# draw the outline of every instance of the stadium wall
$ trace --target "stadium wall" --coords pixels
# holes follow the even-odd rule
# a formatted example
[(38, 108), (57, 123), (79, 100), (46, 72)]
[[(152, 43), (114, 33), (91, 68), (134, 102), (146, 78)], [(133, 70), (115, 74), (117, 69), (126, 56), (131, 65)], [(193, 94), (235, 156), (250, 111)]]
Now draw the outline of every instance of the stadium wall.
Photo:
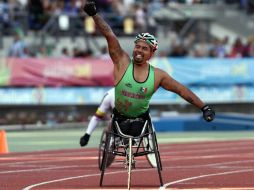
[(216, 118), (213, 122), (207, 123), (209, 122), (204, 121), (201, 114), (180, 114), (168, 116), (166, 117), (154, 118), (153, 121), (156, 131), (164, 132), (167, 131), (222, 131), (231, 131), (250, 130), (254, 130), (254, 119), (253, 114), (227, 113), (221, 113), (217, 112), (216, 117)]
[[(102, 64), (112, 68), (112, 64), (102, 61), (94, 60), (56, 59), (52, 63), (49, 59), (42, 61), (42, 59), (23, 59), (18, 61), (6, 62), (7, 58), (1, 58), (0, 71), (1, 75), (0, 82), (1, 87), (0, 90), (0, 124), (30, 123), (43, 122), (41, 123), (62, 122), (87, 121), (91, 115), (93, 115), (105, 92), (112, 87), (112, 72), (108, 72), (101, 78), (94, 78), (92, 72), (95, 70), (99, 71)], [(192, 58), (180, 59), (176, 59), (164, 57), (157, 57), (150, 62), (154, 65), (163, 69), (176, 79), (190, 88), (207, 103), (212, 105), (217, 112), (232, 112), (254, 114), (254, 77), (252, 74), (254, 71), (253, 59), (196, 59)], [(151, 101), (151, 112), (153, 116), (159, 116), (163, 113), (170, 111), (176, 111), (180, 113), (201, 113), (197, 109), (173, 93), (169, 93), (160, 88), (153, 97)], [(88, 76), (92, 83), (99, 80), (110, 82), (100, 86), (89, 83), (90, 85), (85, 84), (88, 80), (79, 80), (79, 76), (83, 79)], [(47, 64), (53, 66), (60, 65), (51, 69), (46, 69), (55, 72), (50, 72), (50, 77), (48, 77), (48, 72), (41, 72), (45, 69), (40, 69), (34, 70), (37, 68), (47, 68)], [(94, 67), (98, 63), (98, 68)], [(104, 79), (108, 77), (108, 81)], [(57, 80), (57, 84), (53, 83)]]

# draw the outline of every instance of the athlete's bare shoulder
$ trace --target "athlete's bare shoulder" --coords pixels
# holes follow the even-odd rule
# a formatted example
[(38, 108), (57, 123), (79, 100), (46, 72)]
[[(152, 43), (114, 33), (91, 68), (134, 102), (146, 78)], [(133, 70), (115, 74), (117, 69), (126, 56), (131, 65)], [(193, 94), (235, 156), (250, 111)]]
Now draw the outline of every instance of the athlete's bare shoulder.
[(112, 59), (115, 65), (121, 66), (122, 65), (128, 65), (130, 62), (130, 57), (123, 49), (123, 52), (122, 53), (117, 55), (114, 60)]
[(168, 73), (163, 70), (159, 68), (154, 67), (156, 68), (154, 68), (155, 76), (155, 89), (160, 88), (158, 87), (163, 85), (162, 84), (163, 80), (168, 79), (170, 79), (171, 78)]
[(115, 69), (116, 71), (121, 73), (125, 72), (126, 69), (131, 61), (130, 57), (129, 56), (125, 51), (124, 54), (121, 54), (123, 55), (117, 58), (119, 59), (115, 60), (114, 61)]
[(158, 77), (156, 78), (161, 79), (169, 75), (168, 74), (168, 73), (163, 70), (159, 68), (154, 67), (156, 68), (154, 68), (155, 73), (155, 77)]

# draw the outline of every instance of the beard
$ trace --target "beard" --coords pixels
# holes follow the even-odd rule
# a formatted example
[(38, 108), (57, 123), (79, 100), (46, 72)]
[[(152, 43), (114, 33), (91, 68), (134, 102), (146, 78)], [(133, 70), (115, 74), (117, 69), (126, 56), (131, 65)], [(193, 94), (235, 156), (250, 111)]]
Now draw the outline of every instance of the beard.
[(144, 59), (145, 58), (141, 55), (133, 54), (133, 59), (136, 64), (140, 64), (143, 63)]

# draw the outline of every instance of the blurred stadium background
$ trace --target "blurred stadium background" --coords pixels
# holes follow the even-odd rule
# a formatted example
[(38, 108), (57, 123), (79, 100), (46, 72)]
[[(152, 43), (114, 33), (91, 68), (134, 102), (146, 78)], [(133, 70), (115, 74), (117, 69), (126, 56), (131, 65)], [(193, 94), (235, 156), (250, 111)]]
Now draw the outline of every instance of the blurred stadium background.
[[(159, 89), (151, 101), (151, 113), (158, 131), (241, 130), (253, 130), (254, 99), (254, 0), (96, 0), (98, 10), (110, 25), (119, 38), (121, 45), (131, 55), (135, 36), (139, 32), (152, 32), (159, 40), (159, 50), (151, 61), (152, 64), (165, 70), (175, 78), (191, 89), (206, 102), (214, 107), (218, 116), (215, 122), (209, 125), (202, 122), (200, 118), (200, 112), (194, 107), (186, 103), (180, 97)], [(92, 20), (81, 12), (82, 0), (1, 0), (0, 6), (0, 128), (9, 131), (15, 130), (36, 129), (78, 128), (83, 130), (99, 104), (101, 99), (106, 91), (113, 86), (112, 64), (107, 54), (107, 48), (105, 40), (96, 29)]]

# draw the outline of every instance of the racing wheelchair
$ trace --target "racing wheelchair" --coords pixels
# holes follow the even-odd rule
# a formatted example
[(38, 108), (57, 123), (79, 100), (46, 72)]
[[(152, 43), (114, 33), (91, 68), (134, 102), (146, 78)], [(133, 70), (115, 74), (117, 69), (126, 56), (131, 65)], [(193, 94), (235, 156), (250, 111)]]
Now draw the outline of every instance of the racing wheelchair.
[[(132, 171), (135, 167), (136, 162), (135, 158), (141, 156), (146, 156), (150, 166), (157, 169), (159, 177), (160, 185), (163, 186), (162, 175), (161, 176), (162, 167), (158, 145), (155, 131), (152, 124), (151, 119), (149, 114), (145, 114), (147, 115), (135, 118), (124, 118), (120, 115), (114, 111), (113, 112), (111, 122), (108, 129), (104, 130), (102, 134), (99, 146), (98, 165), (101, 172), (100, 181), (100, 185), (102, 187), (105, 170), (111, 165), (114, 160), (116, 156), (121, 156), (124, 158), (122, 162), (128, 173), (128, 189), (130, 189), (131, 183), (131, 175)], [(136, 122), (139, 126), (134, 126), (139, 128), (138, 132), (126, 132), (126, 128), (128, 129), (133, 122)], [(125, 126), (121, 126), (123, 119)], [(136, 121), (141, 121), (137, 123)]]

